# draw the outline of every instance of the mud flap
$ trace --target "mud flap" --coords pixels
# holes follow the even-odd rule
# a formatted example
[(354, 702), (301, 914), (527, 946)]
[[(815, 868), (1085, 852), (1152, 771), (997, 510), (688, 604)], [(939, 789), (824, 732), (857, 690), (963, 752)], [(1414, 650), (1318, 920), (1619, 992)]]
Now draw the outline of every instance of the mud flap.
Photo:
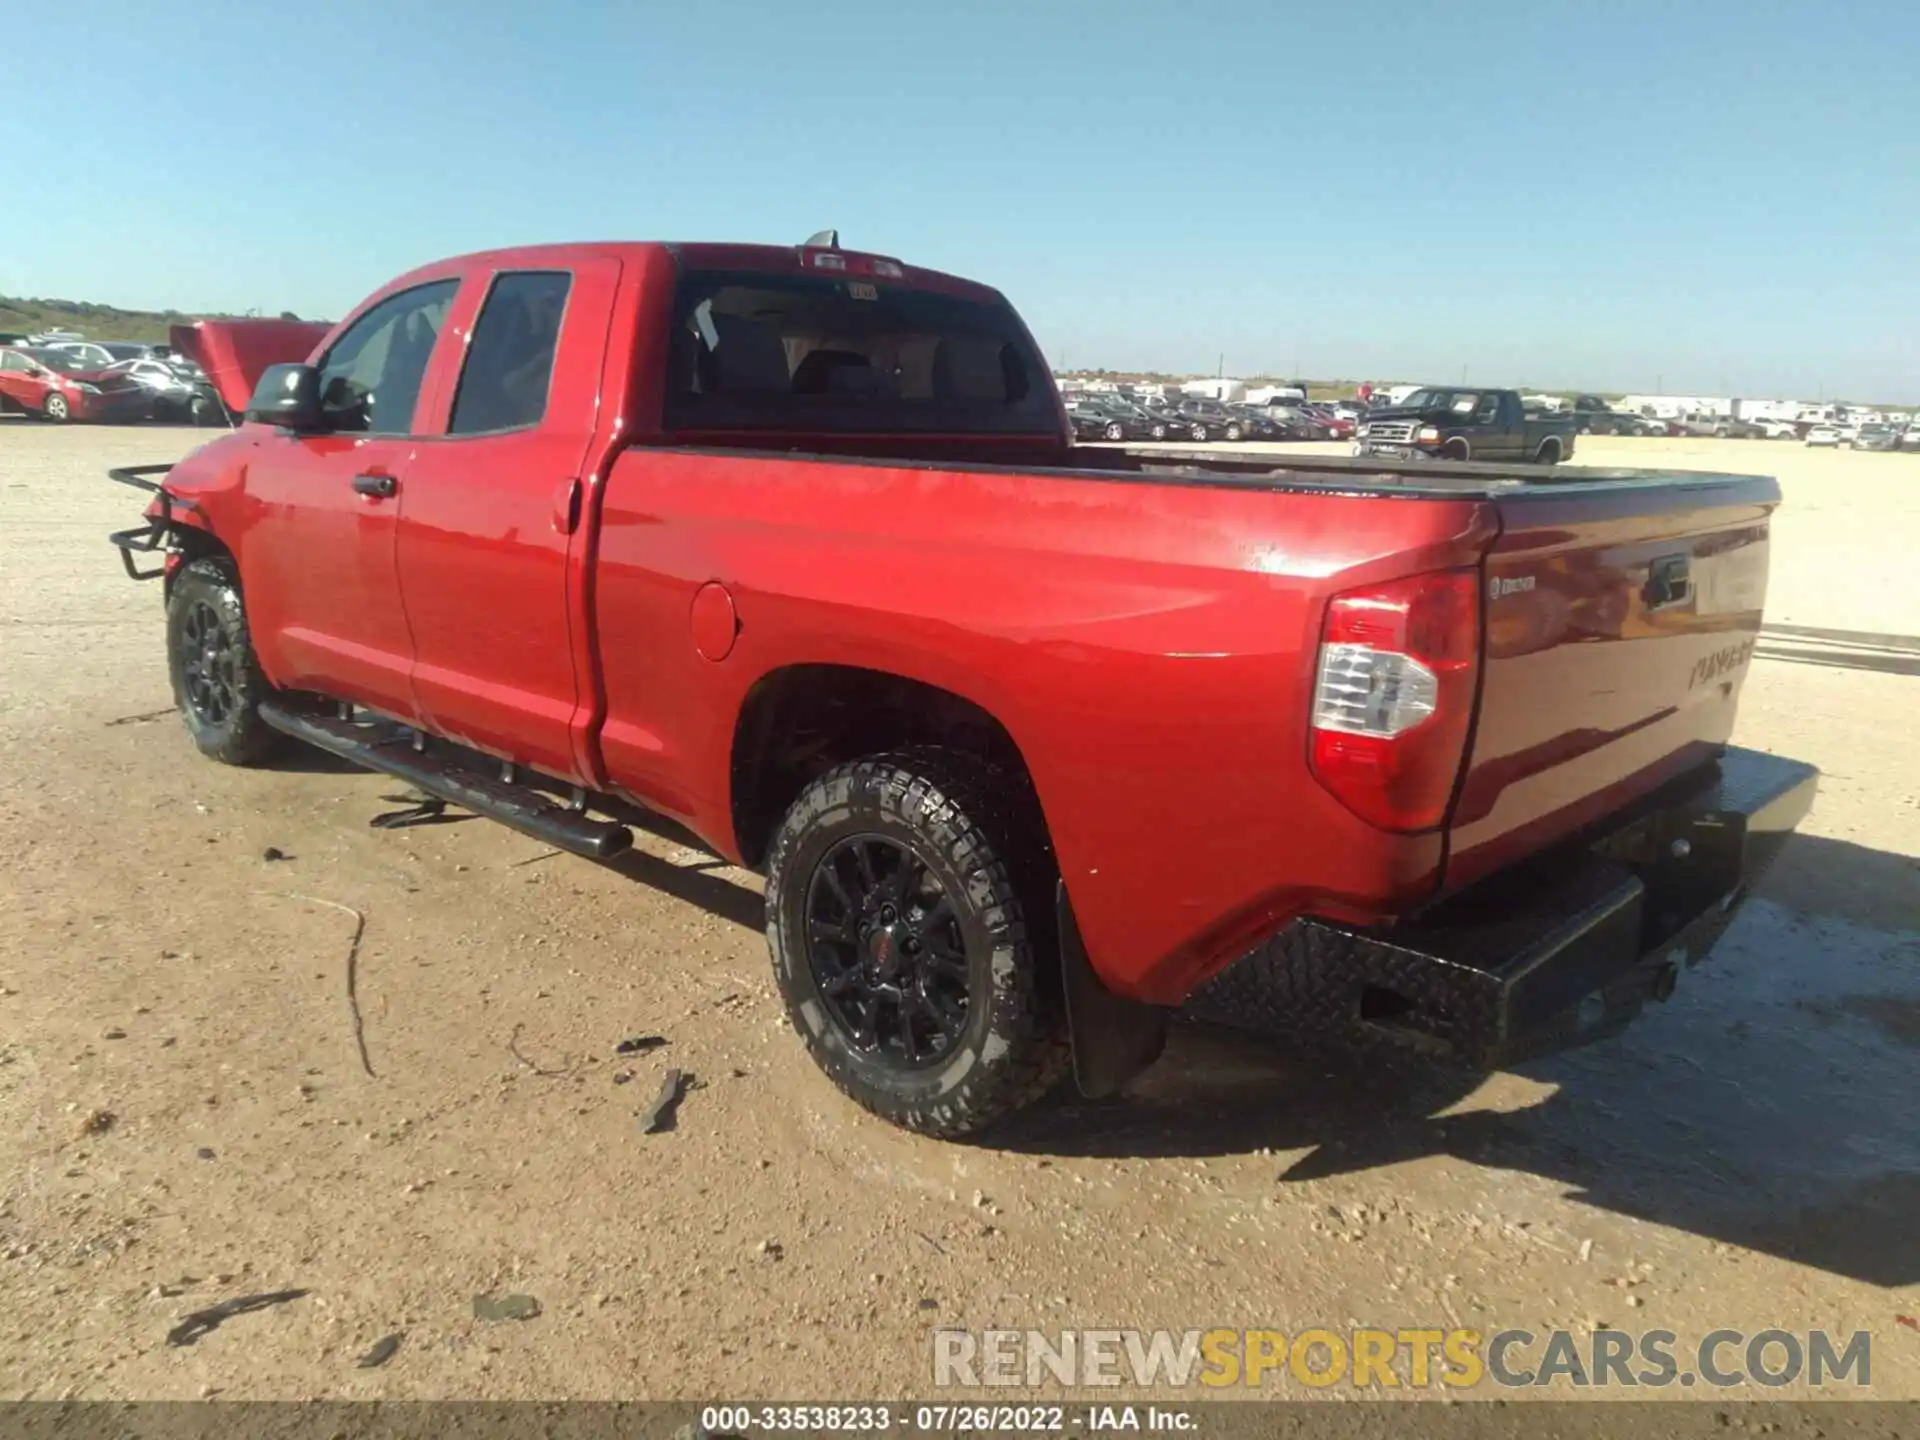
[(1167, 1010), (1114, 995), (1091, 968), (1063, 881), (1057, 884), (1056, 920), (1076, 1084), (1086, 1098), (1109, 1097), (1158, 1059), (1164, 1048), (1167, 1031)]

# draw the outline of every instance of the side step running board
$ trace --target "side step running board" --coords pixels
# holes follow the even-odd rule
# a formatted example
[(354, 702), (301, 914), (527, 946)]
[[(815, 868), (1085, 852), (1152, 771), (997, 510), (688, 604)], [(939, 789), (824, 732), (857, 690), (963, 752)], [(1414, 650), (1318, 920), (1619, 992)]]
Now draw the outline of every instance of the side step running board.
[(598, 819), (556, 803), (538, 791), (483, 775), (458, 760), (413, 748), (413, 731), (389, 722), (366, 723), (289, 709), (272, 701), (259, 705), (260, 718), (276, 730), (366, 768), (394, 775), (429, 795), (500, 822), (562, 850), (594, 860), (607, 860), (631, 848), (632, 830), (616, 822)]

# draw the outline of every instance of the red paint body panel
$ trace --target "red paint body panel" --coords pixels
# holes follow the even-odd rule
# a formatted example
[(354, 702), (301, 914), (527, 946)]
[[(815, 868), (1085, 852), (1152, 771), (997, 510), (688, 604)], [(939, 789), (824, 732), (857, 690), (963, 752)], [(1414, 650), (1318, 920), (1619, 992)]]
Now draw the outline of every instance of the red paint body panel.
[[(735, 716), (753, 683), (789, 664), (837, 664), (895, 673), (960, 694), (1002, 720), (1032, 770), (1090, 953), (1115, 988), (1172, 1000), (1255, 937), (1309, 905), (1371, 912), (1425, 896), (1438, 877), (1440, 837), (1383, 837), (1305, 777), (1309, 689), (1325, 596), (1371, 579), (1474, 562), (1493, 535), (1487, 505), (1092, 480), (1069, 473), (974, 471), (634, 448), (616, 462), (601, 512), (596, 610), (608, 705), (601, 738), (609, 779), (734, 854), (729, 778)], [(741, 629), (730, 657), (717, 667), (697, 655), (687, 620), (695, 592), (711, 578), (728, 585)]]
[(417, 717), (411, 688), (412, 644), (401, 599), (396, 564), (398, 501), (358, 495), (350, 483), (357, 473), (384, 473), (403, 478), (416, 443), (408, 438), (325, 435), (293, 437), (256, 425), (236, 431), (235, 442), (253, 446), (245, 464), (241, 532), (227, 541), (240, 563), (254, 644), (266, 672), (276, 685), (353, 698), (406, 720)]
[[(1756, 629), (1773, 486), (1619, 479), (1421, 489), (1420, 482), (1280, 483), (1068, 469), (1070, 429), (1039, 438), (663, 435), (668, 320), (679, 266), (780, 269), (808, 263), (797, 248), (613, 244), (537, 247), (456, 258), (401, 276), (361, 306), (435, 278), (460, 278), (407, 438), (291, 437), (252, 425), (194, 452), (167, 480), (238, 557), (268, 677), (362, 702), (561, 778), (643, 800), (738, 860), (732, 773), (736, 725), (755, 685), (792, 666), (835, 665), (886, 672), (954, 692), (998, 718), (1031, 770), (1092, 964), (1117, 993), (1167, 1003), (1300, 913), (1365, 924), (1393, 916), (1569, 832), (1713, 749), (1731, 728), (1742, 645)], [(1308, 771), (1316, 651), (1331, 595), (1435, 570), (1485, 565), (1489, 581), (1532, 581), (1484, 601), (1486, 649), (1469, 757), (1451, 829), (1391, 836), (1360, 820)], [(565, 268), (575, 275), (544, 422), (528, 430), (462, 438), (445, 434), (461, 364), (487, 286), (500, 270)], [(1636, 601), (1654, 559), (1684, 552), (1703, 588), (1684, 606)], [(373, 464), (391, 467), (400, 491), (385, 502), (354, 495), (350, 478)], [(910, 268), (905, 282), (985, 298), (986, 287)]]
[(579, 526), (567, 526), (565, 497), (586, 465), (599, 423), (609, 318), (622, 267), (615, 259), (576, 261), (543, 421), (533, 428), (481, 435), (448, 435), (460, 360), (494, 271), (483, 265), (469, 274), (450, 313), (431, 381), (435, 402), (418, 426), (421, 435), (401, 482), (398, 540), (399, 585), (413, 644), (412, 692), (421, 720), (435, 732), (575, 782), (586, 780), (574, 752), (571, 728), (581, 700), (571, 639), (568, 594), (571, 549), (579, 539)]
[(172, 347), (201, 367), (227, 407), (237, 414), (245, 410), (261, 373), (272, 364), (302, 362), (312, 355), (330, 327), (324, 322), (285, 321), (274, 319), (240, 319), (236, 320), (205, 320), (170, 327), (169, 340)]
[[(1502, 506), (1505, 528), (1487, 559), (1487, 650), (1477, 732), (1453, 822), (1449, 884), (1463, 883), (1495, 870), (1644, 794), (1675, 773), (1711, 757), (1730, 738), (1752, 640), (1758, 635), (1766, 583), (1768, 519), (1779, 498), (1774, 482), (1757, 480), (1745, 485), (1623, 487), (1600, 493), (1537, 494)], [(1646, 593), (1653, 560), (1684, 556), (1693, 593), (1682, 602), (1651, 608)], [(1708, 662), (1724, 651), (1740, 663), (1714, 669)], [(1531, 587), (1495, 596), (1516, 581)]]

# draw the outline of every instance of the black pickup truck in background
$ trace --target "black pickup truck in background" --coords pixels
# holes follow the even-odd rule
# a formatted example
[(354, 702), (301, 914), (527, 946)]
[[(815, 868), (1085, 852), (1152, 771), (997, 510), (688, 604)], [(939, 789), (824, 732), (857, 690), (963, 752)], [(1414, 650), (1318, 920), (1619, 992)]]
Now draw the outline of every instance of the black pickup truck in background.
[(1354, 454), (1414, 458), (1530, 462), (1550, 465), (1571, 457), (1579, 424), (1572, 414), (1529, 415), (1516, 391), (1460, 387), (1434, 387), (1417, 390), (1392, 408), (1372, 411), (1356, 431)]

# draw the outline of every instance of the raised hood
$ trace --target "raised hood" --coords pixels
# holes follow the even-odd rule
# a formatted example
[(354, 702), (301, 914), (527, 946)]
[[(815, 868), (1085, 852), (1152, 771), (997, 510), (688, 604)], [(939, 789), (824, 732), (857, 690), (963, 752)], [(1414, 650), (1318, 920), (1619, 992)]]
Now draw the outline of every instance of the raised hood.
[(236, 413), (244, 411), (260, 376), (271, 364), (305, 362), (331, 328), (330, 323), (263, 319), (205, 320), (170, 327), (169, 339), (174, 349), (201, 367), (228, 409)]

